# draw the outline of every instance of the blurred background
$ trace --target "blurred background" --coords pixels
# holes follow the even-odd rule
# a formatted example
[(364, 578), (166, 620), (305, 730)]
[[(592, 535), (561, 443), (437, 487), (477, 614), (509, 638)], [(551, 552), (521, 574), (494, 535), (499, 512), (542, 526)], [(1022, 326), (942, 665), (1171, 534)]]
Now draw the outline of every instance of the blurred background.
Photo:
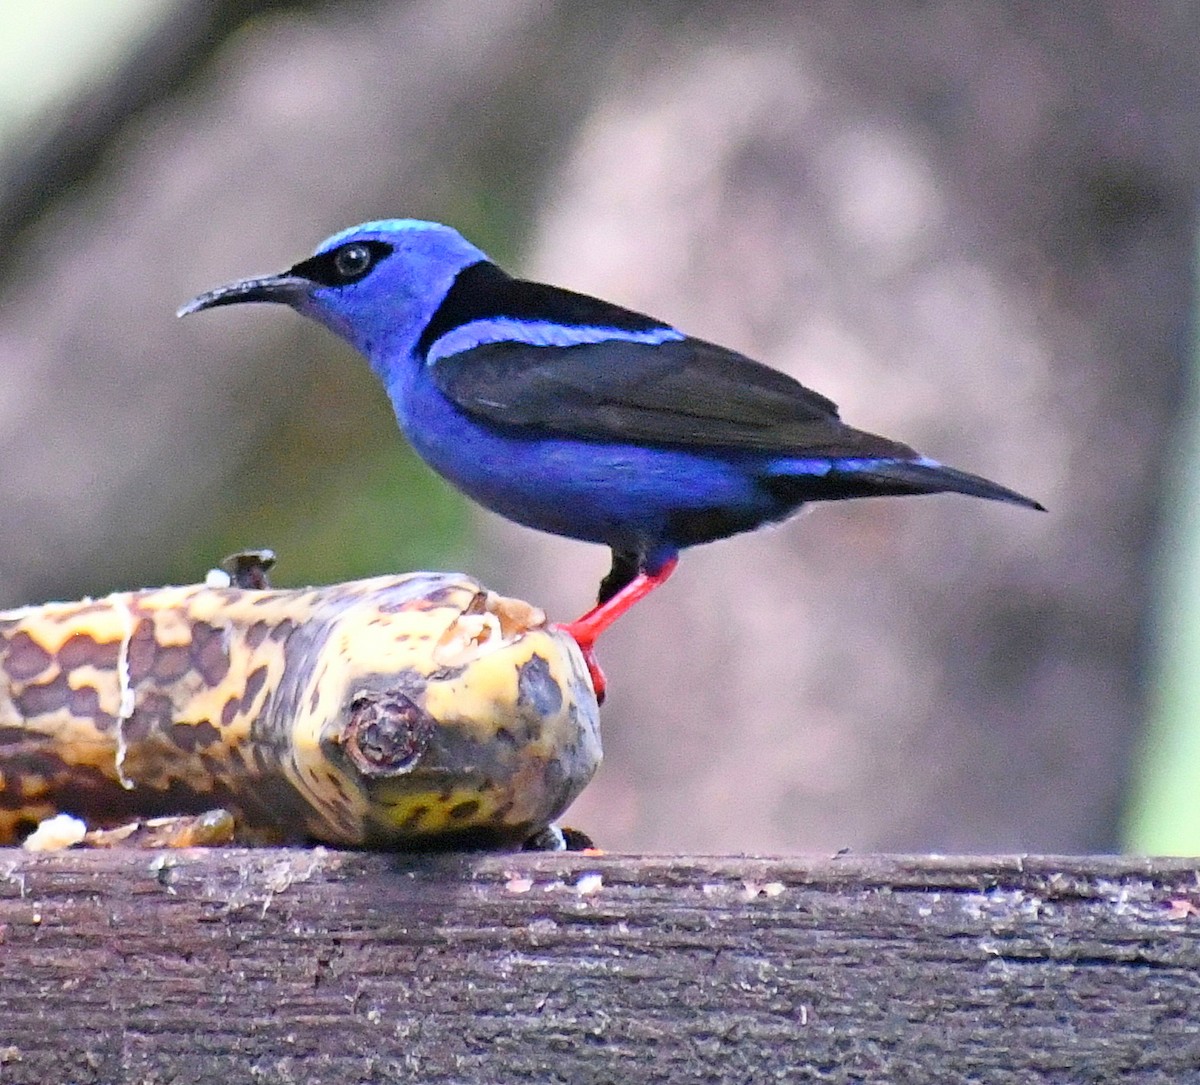
[(228, 279), (285, 268), (338, 228), (373, 217), (428, 217), (452, 223), (511, 271), (608, 297), (784, 369), (838, 402), (847, 420), (1035, 496), (1048, 515), (957, 497), (864, 501), (817, 508), (785, 526), (687, 552), (676, 577), (600, 642), (612, 692), (603, 712), (606, 765), (567, 817), (610, 849), (797, 852), (840, 849), (1200, 852), (1200, 452), (1192, 390), (1196, 183), (1200, 161), (1200, 11), (1168, 0), (1069, 6), (948, 0), (911, 4), (403, 0), (8, 0), (0, 11), (0, 597), (4, 606), (199, 578), (226, 553), (250, 545), (276, 548), (281, 587), (417, 568), (464, 569), (567, 620), (590, 606), (608, 553), (506, 524), (461, 499), (410, 455), (365, 364), (331, 336), (282, 309), (246, 306), (176, 321), (181, 302)]

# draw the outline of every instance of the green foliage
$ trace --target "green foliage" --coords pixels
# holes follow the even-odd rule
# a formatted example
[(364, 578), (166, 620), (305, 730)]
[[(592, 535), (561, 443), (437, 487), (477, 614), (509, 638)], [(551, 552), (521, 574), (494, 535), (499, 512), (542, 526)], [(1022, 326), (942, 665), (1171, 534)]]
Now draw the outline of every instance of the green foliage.
[[(1200, 855), (1200, 295), (1194, 303), (1192, 385), (1176, 472), (1167, 501), (1165, 540), (1160, 567), (1155, 669), (1149, 720), (1126, 822), (1126, 848), (1146, 854)], [(1195, 262), (1200, 267), (1200, 247)]]
[(458, 569), (470, 566), (472, 549), (467, 502), (416, 458), (400, 434), (385, 397), (359, 358), (339, 350), (335, 359), (320, 363), (309, 387), (292, 392), (296, 405), (273, 427), (265, 427), (254, 453), (245, 464), (233, 495), (223, 494), (210, 532), (200, 532), (178, 557), (177, 580), (193, 580), (223, 556), (241, 549), (266, 546), (276, 551), (280, 560), (273, 578), (280, 585), (319, 583), (426, 568)]

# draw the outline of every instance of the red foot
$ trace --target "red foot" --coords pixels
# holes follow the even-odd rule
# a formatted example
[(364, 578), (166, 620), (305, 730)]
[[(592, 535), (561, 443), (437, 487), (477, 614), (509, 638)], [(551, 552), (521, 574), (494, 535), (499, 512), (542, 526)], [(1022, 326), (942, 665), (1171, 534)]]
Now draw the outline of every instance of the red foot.
[(589, 671), (598, 702), (603, 703), (606, 690), (606, 679), (595, 656), (594, 646), (599, 635), (636, 603), (668, 579), (677, 566), (678, 558), (673, 556), (655, 573), (640, 573), (608, 600), (592, 609), (576, 620), (559, 626), (577, 642)]

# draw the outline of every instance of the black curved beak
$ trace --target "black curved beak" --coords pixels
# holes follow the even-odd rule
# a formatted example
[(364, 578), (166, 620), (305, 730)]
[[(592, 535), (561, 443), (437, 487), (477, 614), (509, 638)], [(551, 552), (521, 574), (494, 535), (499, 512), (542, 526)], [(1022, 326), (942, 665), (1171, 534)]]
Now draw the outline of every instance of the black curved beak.
[(312, 285), (311, 281), (287, 272), (280, 274), (243, 279), (216, 288), (198, 296), (181, 307), (177, 312), (177, 316), (181, 317), (203, 310), (220, 306), (252, 302), (267, 302), (294, 305), (305, 296)]

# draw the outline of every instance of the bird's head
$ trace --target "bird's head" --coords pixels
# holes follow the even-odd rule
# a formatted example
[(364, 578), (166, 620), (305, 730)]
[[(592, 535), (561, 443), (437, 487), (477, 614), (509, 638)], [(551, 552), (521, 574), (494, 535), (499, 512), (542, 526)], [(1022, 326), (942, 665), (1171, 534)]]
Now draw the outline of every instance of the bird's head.
[(281, 273), (235, 281), (198, 296), (179, 310), (181, 316), (217, 306), (251, 302), (280, 302), (321, 323), (356, 346), (378, 369), (390, 359), (409, 353), (461, 269), (488, 258), (453, 229), (437, 223), (406, 219), (368, 222), (337, 233), (322, 243), (313, 255)]

